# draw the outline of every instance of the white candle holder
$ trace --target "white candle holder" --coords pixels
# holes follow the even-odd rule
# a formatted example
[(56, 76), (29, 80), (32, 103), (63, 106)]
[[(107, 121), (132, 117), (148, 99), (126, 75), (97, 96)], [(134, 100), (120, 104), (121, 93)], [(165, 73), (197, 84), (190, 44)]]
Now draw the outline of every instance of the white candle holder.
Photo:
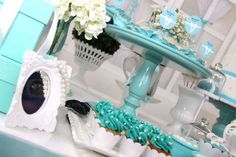
[(84, 81), (84, 76), (87, 71), (94, 71), (101, 66), (101, 64), (112, 56), (102, 51), (97, 49), (92, 46), (87, 44), (82, 41), (75, 39), (75, 46), (74, 61), (79, 67), (79, 69), (77, 74), (74, 79), (78, 81), (80, 86), (83, 87), (84, 85), (86, 89), (87, 88), (87, 84), (85, 80)]

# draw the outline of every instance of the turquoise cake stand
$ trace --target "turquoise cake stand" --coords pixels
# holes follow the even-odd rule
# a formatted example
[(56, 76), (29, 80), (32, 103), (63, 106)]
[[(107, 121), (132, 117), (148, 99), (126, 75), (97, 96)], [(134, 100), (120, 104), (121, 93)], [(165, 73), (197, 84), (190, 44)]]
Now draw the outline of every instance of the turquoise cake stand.
[(194, 156), (192, 155), (194, 152), (197, 153), (195, 152), (199, 153), (199, 148), (197, 148), (197, 146), (192, 145), (194, 144), (188, 143), (179, 139), (175, 137), (173, 137), (173, 147), (171, 151), (172, 157), (190, 157)]
[(236, 104), (233, 104), (229, 102), (228, 101), (223, 99), (217, 100), (210, 99), (210, 101), (218, 110), (219, 108), (219, 117), (217, 119), (216, 123), (214, 124), (212, 128), (212, 132), (219, 136), (219, 137), (223, 137), (223, 134), (226, 126), (231, 123), (231, 121), (235, 120), (236, 118)]
[(146, 95), (154, 72), (157, 66), (161, 64), (161, 63), (165, 65), (173, 68), (182, 72), (187, 73), (194, 74), (200, 77), (207, 78), (212, 75), (210, 71), (205, 67), (201, 64), (192, 60), (185, 55), (180, 53), (177, 49), (165, 44), (156, 42), (154, 40), (132, 30), (130, 30), (124, 27), (120, 27), (112, 24), (108, 24), (106, 28), (106, 32), (116, 39), (122, 44), (129, 48), (133, 51), (141, 55), (144, 59), (144, 63), (140, 66), (132, 80), (130, 84), (129, 90), (129, 94), (124, 100), (124, 104), (121, 109), (134, 114), (136, 109), (140, 106), (140, 102)]
[(217, 95), (210, 92), (203, 90), (199, 90), (208, 97), (209, 97), (209, 102), (213, 104), (219, 111), (219, 116), (214, 124), (212, 128), (212, 132), (216, 134), (217, 136), (222, 137), (225, 129), (227, 125), (231, 123), (232, 121), (236, 119), (236, 104), (233, 102), (229, 101), (226, 99), (225, 99), (223, 95)]

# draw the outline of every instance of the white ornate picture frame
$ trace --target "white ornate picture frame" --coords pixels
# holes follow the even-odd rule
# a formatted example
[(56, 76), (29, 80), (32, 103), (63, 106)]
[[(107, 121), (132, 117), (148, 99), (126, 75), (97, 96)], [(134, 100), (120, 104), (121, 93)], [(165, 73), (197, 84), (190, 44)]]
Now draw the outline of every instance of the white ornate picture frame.
[[(40, 56), (34, 52), (30, 51), (25, 53), (24, 60), (21, 70), (19, 78), (17, 83), (17, 87), (13, 98), (11, 106), (6, 119), (5, 123), (7, 127), (16, 127), (16, 126), (42, 130), (49, 132), (53, 132), (55, 129), (57, 121), (56, 117), (58, 112), (58, 108), (61, 104), (65, 105), (66, 94), (69, 89), (69, 79), (71, 75), (71, 71), (72, 71), (71, 67), (67, 66), (65, 62), (57, 60), (55, 57), (45, 56)], [(29, 114), (23, 109), (22, 98), (23, 90), (26, 83), (30, 76), (34, 73), (40, 71), (47, 75), (48, 79), (48, 87), (49, 89), (45, 100), (42, 105), (35, 113)]]

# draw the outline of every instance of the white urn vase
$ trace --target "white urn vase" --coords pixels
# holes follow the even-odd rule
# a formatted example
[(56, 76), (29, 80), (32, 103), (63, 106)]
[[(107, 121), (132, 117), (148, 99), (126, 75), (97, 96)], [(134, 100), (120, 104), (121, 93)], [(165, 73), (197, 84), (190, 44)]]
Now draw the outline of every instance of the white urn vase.
[(102, 51), (97, 49), (90, 45), (79, 40), (75, 39), (74, 41), (75, 45), (74, 62), (79, 66), (79, 70), (76, 76), (75, 75), (76, 82), (77, 80), (79, 84), (83, 86), (83, 85), (87, 86), (85, 79), (84, 81), (84, 76), (87, 71), (94, 71), (106, 60), (112, 56)]
[(181, 131), (183, 124), (189, 124), (194, 121), (202, 105), (206, 99), (206, 97), (201, 93), (193, 89), (182, 86), (179, 86), (179, 97), (177, 103), (174, 108), (171, 109), (170, 113), (173, 119), (173, 121), (172, 123), (168, 125), (168, 129), (171, 133), (179, 135), (181, 135)]

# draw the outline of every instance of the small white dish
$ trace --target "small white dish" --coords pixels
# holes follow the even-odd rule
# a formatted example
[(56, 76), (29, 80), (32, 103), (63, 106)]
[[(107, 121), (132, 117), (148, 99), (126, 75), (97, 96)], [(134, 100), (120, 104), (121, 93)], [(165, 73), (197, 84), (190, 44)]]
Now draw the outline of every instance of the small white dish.
[(68, 118), (70, 122), (72, 134), (73, 139), (76, 144), (80, 147), (81, 147), (92, 150), (96, 152), (107, 156), (114, 157), (124, 157), (124, 156), (114, 149), (107, 149), (95, 144), (92, 140), (93, 136), (93, 132), (91, 131), (90, 130), (86, 124), (87, 120), (87, 118), (83, 118), (79, 116), (72, 111), (68, 111)]

